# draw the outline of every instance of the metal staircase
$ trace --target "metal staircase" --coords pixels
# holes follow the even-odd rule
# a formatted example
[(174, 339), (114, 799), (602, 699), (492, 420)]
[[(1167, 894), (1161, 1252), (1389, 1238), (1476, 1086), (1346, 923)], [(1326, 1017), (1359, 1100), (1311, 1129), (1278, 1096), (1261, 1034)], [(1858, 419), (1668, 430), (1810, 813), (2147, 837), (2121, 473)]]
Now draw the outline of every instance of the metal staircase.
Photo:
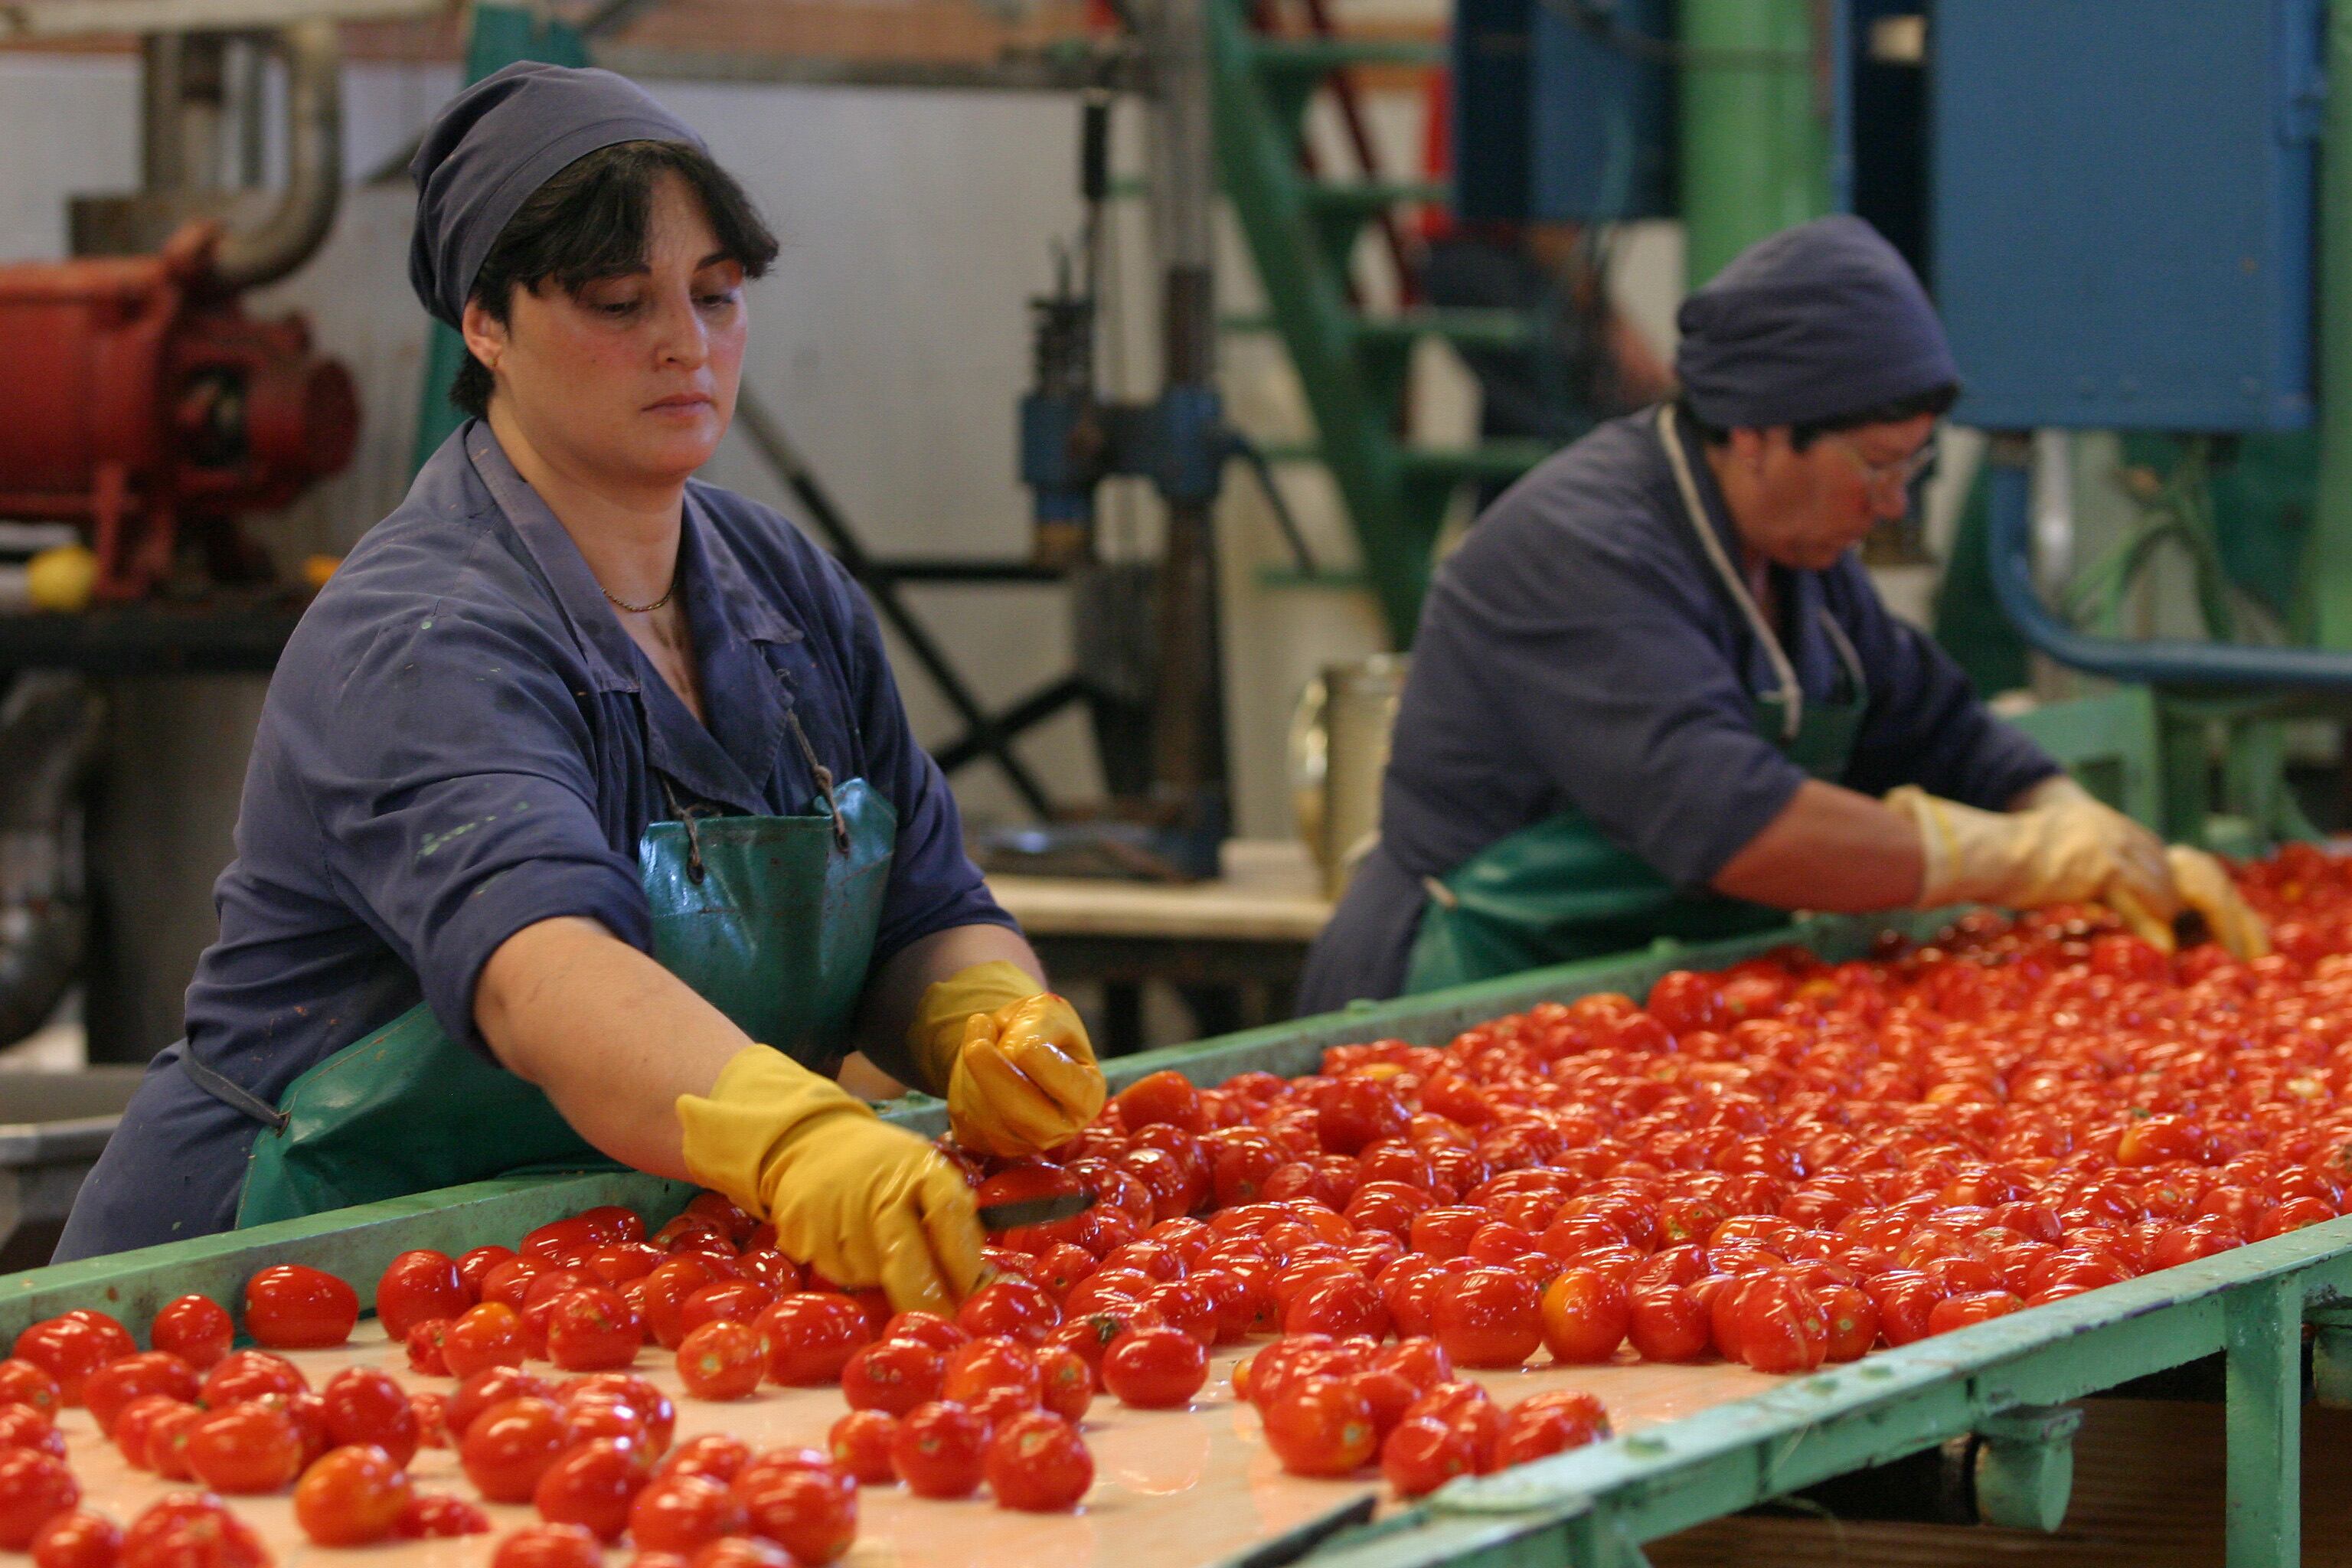
[(1357, 131), (1350, 71), (1367, 66), (1434, 67), (1446, 60), (1443, 44), (1332, 37), (1320, 3), (1310, 3), (1308, 33), (1277, 33), (1246, 0), (1210, 0), (1210, 37), (1219, 167), (1224, 188), (1262, 279), (1272, 329), (1286, 343), (1318, 429), (1313, 447), (1282, 454), (1320, 461), (1332, 472), (1359, 542), (1366, 576), (1398, 647), (1411, 643), (1439, 530), (1456, 487), (1466, 481), (1515, 478), (1549, 453), (1540, 441), (1490, 442), (1454, 450), (1415, 447), (1404, 438), (1409, 375), (1415, 343), (1432, 336), (1466, 346), (1499, 349), (1537, 345), (1547, 329), (1536, 316), (1506, 310), (1450, 310), (1415, 304), (1409, 271), (1402, 308), (1375, 312), (1361, 302), (1352, 262), (1367, 226), (1381, 225), (1402, 264), (1398, 210), (1447, 200), (1443, 184), (1381, 177), (1360, 132), (1352, 138), (1363, 173), (1347, 179), (1321, 174), (1306, 140), (1307, 110), (1320, 91), (1337, 92), (1349, 128)]

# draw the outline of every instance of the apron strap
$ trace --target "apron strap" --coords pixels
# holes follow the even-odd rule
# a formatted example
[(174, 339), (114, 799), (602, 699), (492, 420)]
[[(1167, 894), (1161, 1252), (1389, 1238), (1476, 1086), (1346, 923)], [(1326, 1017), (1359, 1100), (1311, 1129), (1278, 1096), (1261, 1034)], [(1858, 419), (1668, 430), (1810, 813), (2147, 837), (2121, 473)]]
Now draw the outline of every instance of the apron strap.
[(664, 793), (674, 819), (680, 822), (687, 835), (688, 851), (687, 872), (689, 881), (698, 886), (705, 879), (707, 872), (700, 847), (695, 813), (700, 808), (681, 806), (675, 790), (667, 777), (662, 779)]
[(1738, 574), (1706, 518), (1678, 431), (1675, 407), (1670, 403), (1659, 406), (1654, 421), (1688, 519), (1719, 579), (1742, 613), (1771, 664), (1780, 685), (1785, 740), (1793, 741), (1801, 728), (1803, 693), (1789, 658)]
[(811, 771), (830, 818), (835, 849), (845, 855), (850, 849), (849, 833), (835, 795), (835, 782), (833, 773), (822, 763), (799, 719), (795, 708), (786, 707), (786, 718), (805, 763)]
[(191, 1043), (184, 1038), (179, 1044), (182, 1052), (178, 1062), (184, 1075), (205, 1094), (283, 1134), (290, 1121), (290, 1116), (200, 1060)]

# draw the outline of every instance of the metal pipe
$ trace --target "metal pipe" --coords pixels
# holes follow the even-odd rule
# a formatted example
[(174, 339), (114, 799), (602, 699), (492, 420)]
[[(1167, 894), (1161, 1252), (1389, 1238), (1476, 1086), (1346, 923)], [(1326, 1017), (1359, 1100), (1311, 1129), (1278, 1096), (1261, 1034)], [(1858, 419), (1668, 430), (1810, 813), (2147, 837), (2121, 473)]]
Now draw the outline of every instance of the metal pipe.
[(288, 127), (287, 174), (282, 198), (268, 218), (254, 228), (224, 236), (212, 269), (219, 283), (233, 289), (260, 286), (286, 276), (314, 254), (330, 231), (340, 203), (342, 181), (340, 58), (335, 25), (328, 20), (297, 22), (272, 36), (287, 67)]
[(2113, 679), (2179, 688), (2254, 688), (2352, 691), (2352, 654), (2307, 648), (2174, 640), (2127, 640), (2089, 636), (2063, 624), (2044, 605), (2035, 591), (2032, 555), (2031, 443), (2024, 434), (2008, 433), (1994, 437), (1988, 457), (1990, 568), (1997, 601), (2028, 643), (2063, 664)]
[(2329, 5), (2326, 79), (2334, 89), (2326, 94), (2323, 142), (2319, 163), (2318, 415), (2320, 425), (2320, 465), (2313, 525), (2304, 553), (2302, 578), (2308, 586), (2312, 639), (2323, 648), (2352, 648), (2352, 3)]
[(79, 974), (88, 933), (89, 913), (81, 860), (80, 789), (100, 744), (104, 707), (95, 689), (79, 673), (29, 670), (18, 675), (0, 708), (0, 753), (12, 761), (0, 781), (0, 1042), (15, 1042), (42, 1026)]
[(1681, 0), (1681, 206), (1685, 226), (1685, 274), (1690, 287), (1701, 286), (1749, 243), (1829, 211), (1831, 173), (1826, 117), (1817, 94), (1816, 53), (1819, 47), (1814, 0)]

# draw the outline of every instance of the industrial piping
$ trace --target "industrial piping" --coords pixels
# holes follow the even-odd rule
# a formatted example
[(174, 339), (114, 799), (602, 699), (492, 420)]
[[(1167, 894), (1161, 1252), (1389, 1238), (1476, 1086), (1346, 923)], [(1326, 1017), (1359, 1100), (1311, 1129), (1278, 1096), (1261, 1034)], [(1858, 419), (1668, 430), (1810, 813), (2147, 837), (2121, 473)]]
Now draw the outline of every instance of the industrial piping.
[(1988, 459), (1990, 568), (1997, 601), (2029, 644), (2063, 665), (2117, 680), (2176, 688), (2352, 690), (2352, 655), (2318, 649), (2169, 639), (2131, 640), (2088, 636), (2064, 624), (2040, 600), (2032, 582), (2030, 504), (2031, 440), (2022, 434), (1996, 435)]
[(335, 24), (316, 18), (293, 24), (270, 36), (288, 69), (288, 170), (282, 198), (271, 216), (251, 230), (225, 233), (210, 270), (218, 282), (232, 290), (265, 285), (290, 273), (315, 252), (329, 232), (339, 207), (342, 180), (340, 58)]

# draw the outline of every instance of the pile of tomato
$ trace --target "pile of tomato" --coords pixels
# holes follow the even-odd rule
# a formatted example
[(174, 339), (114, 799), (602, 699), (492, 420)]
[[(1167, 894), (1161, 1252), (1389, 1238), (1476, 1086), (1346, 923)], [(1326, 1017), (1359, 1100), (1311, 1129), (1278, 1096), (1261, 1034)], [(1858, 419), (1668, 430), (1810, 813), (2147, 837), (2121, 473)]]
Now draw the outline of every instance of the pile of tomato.
[[(1763, 1372), (1802, 1373), (2336, 1217), (2352, 1174), (2352, 862), (2297, 847), (2239, 873), (2279, 952), (2242, 964), (2208, 943), (2163, 955), (2092, 909), (1966, 918), (1927, 946), (1887, 942), (1868, 960), (1832, 964), (1797, 950), (1658, 981), (1644, 1002), (1602, 994), (1488, 1021), (1438, 1048), (1388, 1040), (1335, 1047), (1298, 1079), (1249, 1072), (1207, 1089), (1164, 1071), (1129, 1087), (1071, 1143), (1028, 1163), (961, 1160), (984, 1205), (1087, 1190), (1086, 1213), (996, 1237), (987, 1282), (950, 1316), (890, 1310), (877, 1292), (839, 1288), (778, 1252), (772, 1230), (711, 1193), (652, 1233), (627, 1209), (594, 1209), (461, 1257), (406, 1252), (377, 1281), (376, 1314), (415, 1373), (453, 1385), (415, 1394), (378, 1370), (347, 1368), (316, 1389), (279, 1351), (343, 1344), (360, 1315), (349, 1284), (299, 1265), (267, 1268), (247, 1283), (242, 1321), (192, 1295), (155, 1314), (145, 1352), (107, 1314), (79, 1310), (27, 1328), (0, 1367), (0, 1549), (32, 1552), (37, 1568), (262, 1568), (268, 1553), (222, 1498), (290, 1490), (300, 1527), (322, 1546), (488, 1530), (473, 1500), (420, 1492), (405, 1471), (420, 1446), (447, 1446), (483, 1501), (534, 1504), (542, 1520), (498, 1543), (493, 1568), (593, 1568), (625, 1536), (643, 1568), (815, 1568), (849, 1550), (861, 1485), (1048, 1511), (1077, 1506), (1094, 1474), (1081, 1429), (1097, 1388), (1136, 1408), (1181, 1408), (1204, 1387), (1213, 1348), (1275, 1335), (1233, 1374), (1283, 1466), (1300, 1476), (1382, 1473), (1403, 1496), (1606, 1436), (1609, 1415), (1590, 1391), (1557, 1388), (1504, 1407), (1464, 1371), (1722, 1357)], [(677, 1410), (635, 1367), (649, 1342), (670, 1353), (691, 1399), (723, 1403), (771, 1384), (839, 1387), (846, 1406), (824, 1449), (754, 1449), (722, 1431), (674, 1439)], [(130, 1464), (190, 1485), (121, 1527), (81, 1504), (54, 1417), (83, 1405)]]

